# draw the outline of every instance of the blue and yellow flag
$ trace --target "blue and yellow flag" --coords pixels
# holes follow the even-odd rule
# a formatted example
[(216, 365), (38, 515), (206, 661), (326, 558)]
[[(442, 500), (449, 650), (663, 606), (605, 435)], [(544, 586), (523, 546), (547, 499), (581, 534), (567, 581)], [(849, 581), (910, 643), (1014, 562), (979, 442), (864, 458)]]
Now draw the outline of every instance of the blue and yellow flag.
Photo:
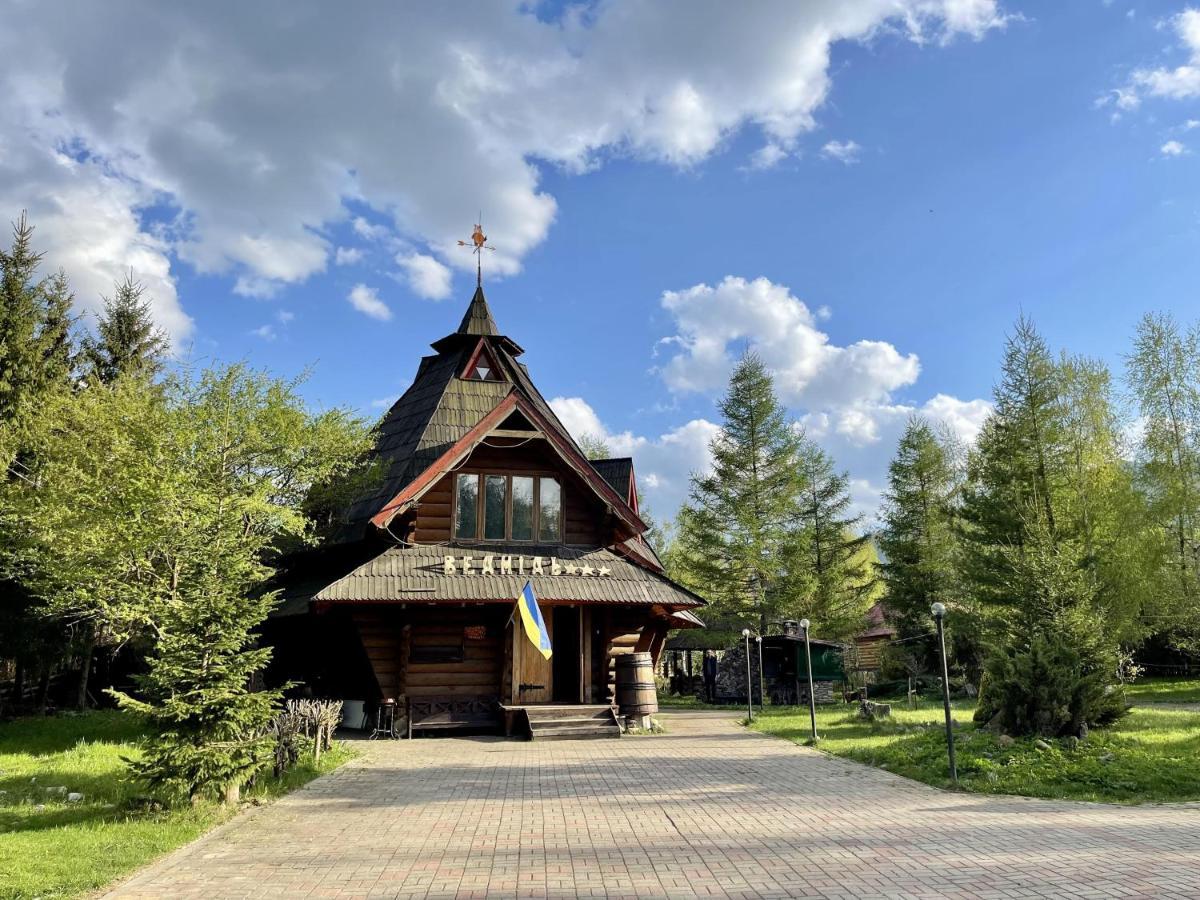
[(547, 660), (552, 656), (552, 650), (550, 636), (536, 599), (531, 583), (527, 581), (516, 601), (521, 617), (526, 635)]

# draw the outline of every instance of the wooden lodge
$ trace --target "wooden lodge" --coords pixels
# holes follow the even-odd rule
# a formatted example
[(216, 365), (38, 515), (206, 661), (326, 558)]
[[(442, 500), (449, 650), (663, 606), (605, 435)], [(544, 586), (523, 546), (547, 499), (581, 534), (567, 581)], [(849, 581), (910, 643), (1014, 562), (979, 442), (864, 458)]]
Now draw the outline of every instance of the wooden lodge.
[[(499, 332), (481, 287), (477, 289), (457, 330), (432, 344), (435, 354), (422, 358), (414, 382), (385, 415), (373, 453), (383, 471), (383, 479), (348, 505), (335, 539), (295, 562), (268, 637), (276, 645), (275, 677), (303, 682), (315, 694), (363, 702), (372, 726), (379, 707), (394, 709), (398, 733), (454, 727), (499, 728), (535, 737), (618, 735), (616, 712), (638, 715), (654, 703), (652, 671), (670, 629), (701, 626), (693, 612), (704, 600), (668, 579), (639, 518), (635, 475), (631, 459), (588, 460), (536, 388), (519, 358), (522, 348)], [(616, 710), (618, 656), (634, 652), (648, 654), (640, 691), (642, 709)], [(514, 602), (526, 583), (531, 583), (551, 638), (553, 655), (546, 660), (526, 635)]]

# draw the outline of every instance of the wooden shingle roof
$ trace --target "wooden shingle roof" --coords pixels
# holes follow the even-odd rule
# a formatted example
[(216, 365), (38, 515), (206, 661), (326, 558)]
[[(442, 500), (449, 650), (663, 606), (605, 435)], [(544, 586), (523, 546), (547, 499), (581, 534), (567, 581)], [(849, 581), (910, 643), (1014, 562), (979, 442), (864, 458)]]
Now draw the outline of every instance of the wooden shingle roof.
[[(528, 580), (540, 601), (612, 604), (656, 604), (671, 610), (699, 608), (705, 601), (661, 575), (633, 564), (605, 548), (586, 549), (557, 546), (474, 546), (420, 545), (390, 548), (313, 595), (314, 602), (332, 604), (386, 602), (513, 602)], [(513, 558), (514, 574), (481, 574), (482, 558), (490, 553), (496, 566), (502, 553)], [(590, 567), (595, 572), (605, 568), (608, 574), (549, 574), (549, 560), (552, 556), (562, 564)], [(465, 555), (472, 559), (472, 574), (464, 574), (456, 563), (454, 574), (446, 574), (445, 556), (452, 556), (457, 562)], [(546, 572), (540, 575), (530, 574), (535, 555), (543, 560)], [(525, 574), (515, 573), (516, 557), (522, 556)]]
[(618, 494), (624, 497), (628, 497), (630, 493), (630, 484), (633, 472), (633, 462), (631, 458), (619, 458), (596, 459), (591, 461), (593, 467)]

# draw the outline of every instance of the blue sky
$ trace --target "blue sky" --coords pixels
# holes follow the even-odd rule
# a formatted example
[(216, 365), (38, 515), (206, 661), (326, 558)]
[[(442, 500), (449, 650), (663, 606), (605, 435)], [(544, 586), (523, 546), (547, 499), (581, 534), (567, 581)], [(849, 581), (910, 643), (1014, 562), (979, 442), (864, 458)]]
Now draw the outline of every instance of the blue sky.
[[(864, 1), (849, 12), (835, 2), (742, 11), (722, 4), (595, 4), (585, 11), (492, 4), (464, 13), (385, 9), (335, 20), (319, 6), (280, 5), (273, 17), (114, 6), (111, 17), (63, 16), (16, 2), (8, 35), (41, 62), (2, 72), (0, 200), (11, 216), (28, 207), (54, 264), (69, 270), (85, 312), (116, 273), (131, 265), (155, 295), (160, 320), (193, 359), (245, 360), (284, 375), (312, 369), (305, 390), (316, 404), (353, 406), (374, 417), (405, 388), (428, 344), (455, 326), (474, 286), (471, 258), (452, 243), (468, 236), (479, 208), (496, 253), (485, 259), (485, 286), (500, 327), (525, 347), (534, 379), (574, 430), (603, 431), (616, 451), (633, 453), (650, 507), (669, 517), (685, 492), (688, 470), (704, 466), (723, 375), (744, 346), (755, 346), (778, 373), (787, 405), (850, 472), (861, 508), (872, 511), (903, 419), (914, 410), (943, 419), (969, 440), (985, 414), (1005, 331), (1023, 309), (1054, 345), (1119, 363), (1140, 314), (1167, 310), (1190, 322), (1200, 314), (1200, 14), (1177, 2), (994, 3), (989, 0)], [(114, 67), (103, 30), (123, 30), (150, 49)]]

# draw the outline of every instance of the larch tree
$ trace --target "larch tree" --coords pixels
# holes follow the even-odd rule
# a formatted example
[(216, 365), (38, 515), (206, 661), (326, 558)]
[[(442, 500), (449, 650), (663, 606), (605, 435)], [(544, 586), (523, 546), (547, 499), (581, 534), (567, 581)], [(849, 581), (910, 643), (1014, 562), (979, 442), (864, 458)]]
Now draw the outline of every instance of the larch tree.
[(905, 642), (904, 651), (918, 670), (930, 670), (936, 665), (936, 648), (930, 634), (930, 605), (935, 602), (956, 605), (957, 557), (953, 507), (958, 486), (952, 450), (942, 440), (928, 420), (919, 416), (910, 417), (889, 467), (888, 486), (883, 498), (882, 526), (876, 537), (883, 558), (879, 568), (886, 590), (885, 601), (888, 618), (895, 625), (900, 639)]
[(874, 601), (875, 573), (871, 555), (865, 552), (871, 537), (860, 533), (861, 516), (851, 513), (852, 501), (847, 473), (837, 471), (832, 458), (813, 443), (805, 441), (798, 457), (800, 484), (798, 523), (803, 537), (801, 560), (808, 577), (808, 588), (797, 611), (814, 621), (824, 635), (843, 637), (859, 632), (864, 625), (866, 613)]
[(1127, 376), (1142, 427), (1138, 449), (1139, 481), (1152, 518), (1169, 538), (1165, 553), (1163, 587), (1174, 600), (1173, 628), (1177, 642), (1192, 644), (1200, 633), (1200, 423), (1200, 328), (1183, 329), (1171, 316), (1148, 314), (1140, 322), (1135, 336), (1134, 349), (1127, 362)]
[(778, 401), (770, 375), (758, 357), (748, 352), (733, 370), (727, 393), (719, 403), (723, 428), (710, 444), (714, 462), (711, 473), (693, 475), (688, 500), (679, 514), (672, 556), (673, 569), (686, 584), (702, 587), (711, 603), (711, 619), (726, 627), (754, 626), (765, 634), (771, 622), (785, 612), (791, 613), (808, 585), (801, 552), (804, 540), (799, 520), (800, 481), (799, 459), (805, 441)]

